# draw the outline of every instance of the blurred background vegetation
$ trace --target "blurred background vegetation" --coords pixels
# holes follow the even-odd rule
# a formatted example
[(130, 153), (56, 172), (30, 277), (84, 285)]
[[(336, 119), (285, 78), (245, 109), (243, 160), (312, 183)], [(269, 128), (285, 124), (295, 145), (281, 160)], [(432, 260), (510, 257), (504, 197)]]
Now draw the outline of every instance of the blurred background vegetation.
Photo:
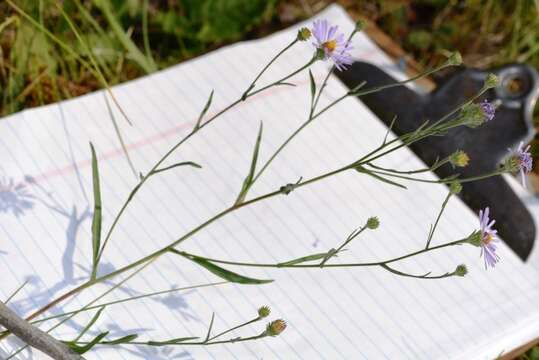
[(107, 83), (111, 85), (138, 77), (183, 61), (235, 41), (260, 37), (309, 17), (333, 2), (338, 2), (353, 13), (363, 15), (376, 23), (423, 66), (433, 66), (444, 58), (443, 53), (448, 50), (460, 50), (467, 65), (484, 68), (513, 61), (528, 62), (539, 68), (539, 0), (307, 0), (5, 0), (0, 3), (0, 115), (5, 115), (22, 109), (76, 96), (101, 88)]
[[(444, 59), (447, 51), (459, 50), (463, 54), (465, 65), (484, 68), (515, 61), (530, 63), (539, 69), (539, 0), (185, 0), (1, 0), (0, 5), (0, 116), (5, 115), (27, 108), (66, 99), (141, 76), (199, 55), (235, 41), (260, 37), (309, 17), (333, 2), (338, 2), (353, 14), (359, 14), (373, 21), (398, 44), (424, 67), (433, 66)], [(539, 360), (539, 347), (529, 351), (522, 359)]]

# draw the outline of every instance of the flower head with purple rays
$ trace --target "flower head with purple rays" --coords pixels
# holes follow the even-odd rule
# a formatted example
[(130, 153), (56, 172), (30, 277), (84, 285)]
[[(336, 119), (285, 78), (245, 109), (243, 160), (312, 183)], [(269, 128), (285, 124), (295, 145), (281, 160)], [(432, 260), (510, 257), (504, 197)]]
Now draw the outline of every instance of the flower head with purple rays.
[(349, 52), (352, 48), (349, 41), (345, 40), (345, 37), (343, 33), (338, 33), (338, 26), (330, 26), (327, 20), (318, 20), (313, 23), (312, 33), (314, 37), (314, 41), (313, 44), (324, 60), (331, 59), (338, 70), (343, 70), (353, 62), (352, 58)]
[(520, 173), (523, 186), (526, 187), (526, 174), (530, 173), (532, 169), (533, 164), (533, 160), (530, 151), (530, 144), (524, 148), (524, 143), (520, 142), (519, 146), (516, 152), (516, 157)]
[(494, 118), (496, 110), (496, 106), (492, 103), (490, 102), (485, 99), (484, 101), (479, 104), (485, 116), (485, 119), (487, 122), (492, 120)]
[(497, 230), (493, 229), (493, 225), (495, 224), (495, 220), (490, 220), (489, 215), (489, 207), (485, 207), (484, 211), (480, 209), (479, 214), (481, 241), (480, 245), (481, 247), (481, 254), (484, 258), (486, 270), (489, 266), (493, 268), (500, 258), (496, 253), (496, 247), (495, 242), (499, 241), (498, 240), (497, 235)]

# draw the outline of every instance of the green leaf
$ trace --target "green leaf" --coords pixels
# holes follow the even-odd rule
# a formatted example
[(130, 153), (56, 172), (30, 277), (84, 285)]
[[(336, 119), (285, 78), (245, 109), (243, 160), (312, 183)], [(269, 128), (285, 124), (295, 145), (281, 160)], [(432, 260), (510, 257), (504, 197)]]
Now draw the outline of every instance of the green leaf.
[(212, 313), (212, 315), (210, 323), (208, 328), (207, 335), (205, 339), (205, 343), (206, 342), (210, 339), (211, 333), (212, 328), (214, 323), (215, 313)]
[(90, 350), (91, 349), (101, 341), (104, 337), (108, 335), (108, 332), (103, 332), (96, 336), (93, 340), (86, 344), (82, 346), (76, 345), (75, 343), (71, 342), (65, 343), (69, 346), (68, 347), (78, 354), (83, 354)]
[(220, 267), (209, 261), (203, 258), (198, 257), (194, 255), (182, 253), (174, 249), (169, 250), (178, 255), (182, 256), (191, 260), (201, 266), (205, 268), (217, 276), (231, 282), (243, 284), (263, 284), (273, 282), (273, 280), (263, 280), (251, 278), (238, 274)]
[(98, 163), (96, 154), (92, 143), (90, 143), (92, 158), (92, 172), (93, 184), (94, 206), (92, 225), (92, 244), (93, 256), (91, 278), (92, 280), (96, 278), (99, 259), (99, 255), (101, 244), (102, 213), (102, 204), (100, 186)]
[(213, 88), (206, 103), (203, 109), (200, 114), (196, 124), (195, 126), (195, 130), (199, 129), (203, 118), (206, 113), (208, 110), (212, 102), (214, 92)]
[(277, 86), (287, 86), (296, 87), (297, 85), (293, 83), (287, 82), (279, 82), (274, 84)]
[(82, 337), (95, 323), (100, 316), (102, 312), (105, 308), (105, 306), (103, 306), (96, 312), (90, 321), (83, 329), (79, 335), (73, 340), (73, 342), (77, 342), (78, 340), (82, 338)]
[(319, 253), (306, 256), (298, 258), (285, 262), (279, 263), (278, 266), (284, 266), (293, 265), (309, 261), (312, 261), (324, 259), (327, 255), (329, 253), (325, 252), (323, 253)]
[(129, 334), (131, 335), (127, 335), (114, 340), (108, 341), (103, 341), (100, 343), (104, 344), (111, 345), (116, 345), (129, 343), (137, 338), (139, 336), (136, 334)]
[(369, 171), (361, 166), (359, 166), (355, 168), (356, 171), (369, 175), (383, 182), (399, 187), (405, 189), (407, 189), (407, 187), (403, 185), (388, 179)]
[(169, 340), (163, 341), (149, 341), (148, 340), (147, 345), (154, 346), (161, 346), (172, 345), (180, 343), (187, 341), (194, 340), (198, 339), (200, 337), (180, 337), (182, 338), (177, 338)]
[(310, 86), (311, 94), (311, 104), (314, 103), (315, 96), (316, 92), (316, 84), (312, 73), (310, 69), (309, 71)]
[(189, 161), (185, 162), (182, 162), (176, 163), (167, 167), (159, 169), (154, 170), (150, 175), (153, 175), (157, 173), (169, 170), (173, 168), (179, 167), (182, 166), (190, 166), (198, 168), (202, 168), (202, 166), (196, 163)]
[(253, 152), (252, 159), (248, 175), (246, 177), (243, 183), (242, 188), (236, 200), (235, 204), (241, 204), (245, 198), (254, 178), (259, 151), (262, 135), (263, 128), (263, 124), (261, 121), (255, 145)]

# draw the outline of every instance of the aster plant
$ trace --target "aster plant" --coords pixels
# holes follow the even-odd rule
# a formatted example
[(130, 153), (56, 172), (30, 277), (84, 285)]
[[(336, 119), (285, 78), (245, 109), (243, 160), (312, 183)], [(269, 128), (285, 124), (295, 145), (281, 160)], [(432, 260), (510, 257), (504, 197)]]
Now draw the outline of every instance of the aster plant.
[[(497, 234), (487, 208), (479, 213), (479, 229), (470, 235), (454, 241), (433, 245), (432, 240), (439, 221), (451, 196), (458, 194), (462, 188), (461, 183), (487, 178), (518, 169), (522, 175), (530, 171), (532, 165), (528, 147), (519, 146), (514, 156), (496, 171), (471, 178), (461, 178), (457, 175), (437, 180), (427, 179), (421, 176), (447, 164), (457, 167), (467, 166), (471, 160), (464, 151), (456, 149), (454, 153), (423, 169), (399, 170), (378, 166), (378, 160), (404, 147), (431, 136), (443, 136), (448, 130), (463, 126), (476, 128), (489, 121), (495, 121), (495, 106), (487, 101), (475, 102), (488, 90), (498, 85), (494, 75), (488, 77), (483, 88), (463, 105), (454, 109), (443, 117), (431, 123), (426, 122), (413, 131), (390, 140), (386, 136), (378, 147), (349, 163), (313, 177), (290, 182), (262, 195), (250, 196), (250, 191), (280, 153), (300, 133), (329, 109), (350, 97), (358, 97), (408, 83), (450, 66), (460, 65), (460, 55), (452, 54), (443, 65), (404, 81), (370, 89), (363, 83), (351, 89), (324, 107), (319, 108), (319, 100), (334, 70), (343, 70), (353, 62), (351, 54), (351, 38), (364, 26), (360, 22), (348, 37), (326, 20), (317, 20), (308, 28), (299, 29), (297, 36), (267, 63), (234, 102), (210, 116), (206, 115), (212, 105), (213, 91), (209, 95), (195, 125), (187, 135), (180, 139), (145, 173), (141, 173), (139, 182), (130, 192), (108, 229), (101, 234), (101, 203), (99, 168), (95, 149), (91, 145), (94, 204), (91, 245), (93, 250), (91, 275), (88, 279), (22, 319), (0, 301), (0, 323), (6, 330), (0, 333), (0, 341), (14, 334), (28, 344), (52, 356), (63, 356), (67, 359), (79, 359), (81, 355), (99, 345), (118, 346), (142, 345), (147, 346), (206, 346), (256, 340), (280, 335), (287, 327), (283, 319), (270, 320), (258, 333), (237, 336), (245, 326), (254, 324), (272, 315), (268, 306), (261, 306), (252, 319), (216, 334), (212, 331), (215, 317), (211, 316), (206, 335), (139, 341), (137, 333), (111, 339), (107, 333), (101, 333), (92, 339), (83, 341), (82, 337), (111, 303), (99, 303), (101, 299), (167, 253), (190, 261), (228, 282), (260, 285), (272, 281), (257, 279), (231, 271), (226, 267), (233, 265), (246, 269), (253, 267), (300, 269), (318, 269), (371, 267), (399, 276), (423, 280), (465, 276), (469, 272), (465, 264), (455, 264), (454, 268), (440, 274), (418, 274), (401, 271), (398, 265), (403, 260), (465, 243), (480, 246), (486, 269), (494, 267), (500, 259), (496, 251)], [(367, 176), (392, 186), (405, 187), (401, 182), (414, 181), (449, 185), (449, 191), (426, 237), (425, 246), (397, 257), (362, 263), (338, 263), (333, 260), (345, 250), (350, 250), (355, 239), (378, 228), (382, 225), (377, 217), (372, 216), (342, 240), (338, 246), (325, 251), (272, 263), (241, 262), (230, 259), (210, 258), (180, 250), (178, 246), (218, 220), (242, 208), (279, 196), (284, 196), (332, 176), (336, 176), (345, 172), (353, 172), (360, 176)], [(263, 162), (258, 157), (263, 130), (261, 125), (255, 141), (250, 166), (232, 204), (163, 247), (133, 262), (102, 274), (98, 272), (103, 254), (112, 238), (119, 220), (125, 215), (131, 201), (148, 180), (178, 166), (198, 166), (192, 162), (180, 163), (165, 167), (164, 162), (185, 143), (215, 122), (222, 115), (249, 98), (277, 86), (290, 85), (291, 78), (308, 72), (311, 99), (307, 119)], [(258, 82), (275, 61), (284, 56), (297, 42), (313, 41), (314, 54), (304, 65), (284, 76), (263, 86), (258, 86)], [(46, 316), (51, 309), (90, 288), (120, 276), (127, 275), (120, 282), (80, 309), (67, 313)], [(95, 312), (92, 320), (75, 339), (55, 339), (37, 328), (38, 324), (56, 322), (50, 331), (83, 312)], [(311, 65), (318, 61), (330, 62), (332, 66), (321, 83), (317, 84), (310, 70)], [(164, 293), (160, 292), (135, 297), (151, 297)], [(136, 298), (127, 298), (121, 302), (132, 302)], [(8, 357), (16, 356), (24, 346)]]

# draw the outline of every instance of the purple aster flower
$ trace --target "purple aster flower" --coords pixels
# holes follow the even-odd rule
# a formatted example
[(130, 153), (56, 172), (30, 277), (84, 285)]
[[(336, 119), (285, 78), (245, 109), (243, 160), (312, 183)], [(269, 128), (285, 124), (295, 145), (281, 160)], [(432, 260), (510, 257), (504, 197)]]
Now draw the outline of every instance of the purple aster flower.
[(343, 33), (337, 33), (338, 29), (338, 26), (329, 26), (328, 21), (326, 20), (318, 20), (313, 23), (312, 33), (315, 41), (313, 43), (323, 60), (331, 59), (338, 70), (344, 70), (346, 66), (351, 65), (353, 61), (349, 52), (352, 48), (349, 41), (345, 40), (345, 37)]
[(533, 164), (533, 160), (530, 151), (530, 145), (523, 147), (523, 142), (521, 142), (518, 147), (516, 156), (519, 169), (523, 186), (526, 187), (526, 174), (530, 173), (532, 169)]
[(486, 270), (489, 266), (493, 268), (500, 258), (496, 253), (496, 246), (494, 243), (498, 241), (497, 234), (497, 230), (492, 228), (495, 223), (495, 220), (490, 221), (489, 216), (489, 207), (486, 207), (484, 211), (480, 209), (479, 214), (480, 227), (481, 243), (480, 242), (481, 250), (481, 254), (484, 258)]
[(492, 120), (493, 119), (495, 115), (496, 107), (493, 103), (489, 102), (485, 99), (484, 101), (479, 104), (485, 116), (485, 119), (487, 122)]

